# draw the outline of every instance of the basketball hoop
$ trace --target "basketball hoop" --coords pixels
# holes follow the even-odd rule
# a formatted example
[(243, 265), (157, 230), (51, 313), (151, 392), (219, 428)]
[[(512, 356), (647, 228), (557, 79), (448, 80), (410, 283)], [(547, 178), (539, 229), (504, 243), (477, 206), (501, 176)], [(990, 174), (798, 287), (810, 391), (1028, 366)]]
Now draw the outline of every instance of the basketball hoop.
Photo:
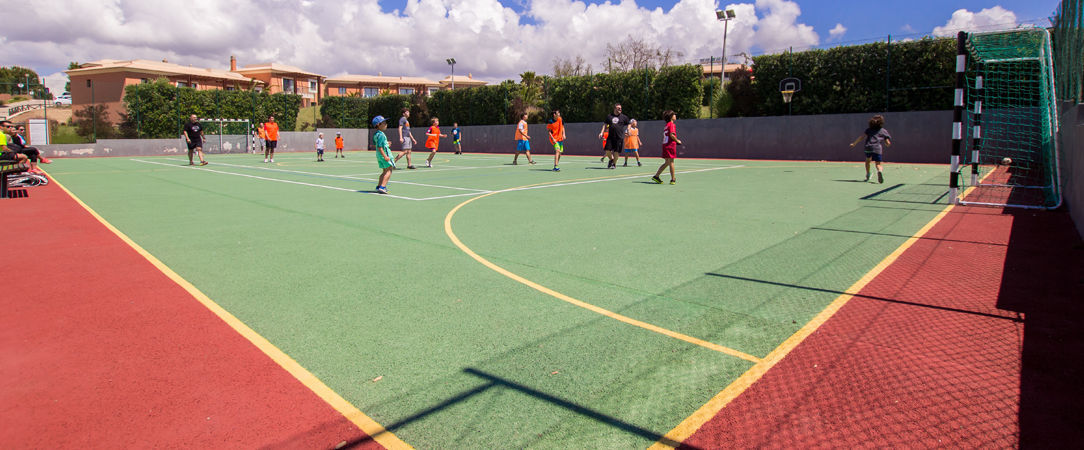
[(795, 91), (793, 90), (784, 90), (780, 92), (782, 93), (783, 101), (786, 105), (787, 104), (791, 103), (792, 98)]

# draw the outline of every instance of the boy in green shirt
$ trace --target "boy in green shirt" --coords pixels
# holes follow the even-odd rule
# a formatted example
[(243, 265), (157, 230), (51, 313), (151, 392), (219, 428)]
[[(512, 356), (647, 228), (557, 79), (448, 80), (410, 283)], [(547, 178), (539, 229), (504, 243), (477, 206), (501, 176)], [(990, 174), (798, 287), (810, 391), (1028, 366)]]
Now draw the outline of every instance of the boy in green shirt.
[(376, 126), (378, 130), (374, 136), (374, 142), (376, 150), (377, 159), (379, 167), (383, 170), (380, 176), (376, 192), (382, 194), (387, 194), (387, 184), (390, 178), (391, 173), (395, 166), (394, 160), (392, 159), (390, 145), (384, 131), (387, 127), (387, 123), (384, 117), (378, 115), (372, 119), (372, 125)]

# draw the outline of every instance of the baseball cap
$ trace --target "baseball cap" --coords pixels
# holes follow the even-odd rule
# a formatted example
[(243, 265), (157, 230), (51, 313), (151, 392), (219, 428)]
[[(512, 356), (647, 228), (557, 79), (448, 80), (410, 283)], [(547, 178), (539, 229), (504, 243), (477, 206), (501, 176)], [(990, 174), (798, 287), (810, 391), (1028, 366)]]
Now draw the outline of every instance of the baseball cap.
[(375, 126), (385, 121), (386, 120), (383, 116), (379, 115), (375, 117), (374, 117), (371, 122), (373, 126)]

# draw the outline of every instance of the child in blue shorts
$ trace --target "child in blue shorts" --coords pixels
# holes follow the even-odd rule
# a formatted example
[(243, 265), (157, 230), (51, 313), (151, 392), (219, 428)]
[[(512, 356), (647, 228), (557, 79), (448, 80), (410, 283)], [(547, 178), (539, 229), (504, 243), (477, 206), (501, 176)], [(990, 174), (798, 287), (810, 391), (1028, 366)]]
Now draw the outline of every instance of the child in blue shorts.
[(530, 152), (528, 129), (526, 120), (528, 116), (527, 113), (523, 113), (515, 131), (517, 146), (514, 158), (512, 165), (517, 165), (518, 158), (520, 153), (525, 153), (529, 163), (530, 164), (536, 164), (531, 157)]
[(394, 160), (392, 159), (390, 145), (384, 131), (387, 127), (387, 123), (384, 117), (378, 115), (372, 119), (372, 124), (379, 129), (374, 136), (374, 141), (378, 164), (382, 171), (380, 175), (376, 192), (382, 194), (387, 194), (387, 184), (390, 178), (391, 173), (395, 166)]
[(867, 183), (870, 179), (870, 162), (874, 161), (876, 166), (878, 183), (884, 183), (882, 162), (884, 147), (891, 146), (891, 137), (888, 131), (883, 128), (885, 122), (883, 115), (875, 115), (869, 121), (868, 127), (863, 134), (856, 138), (850, 145), (851, 149), (864, 139), (865, 143), (864, 147), (865, 153), (865, 167), (866, 173), (865, 180)]

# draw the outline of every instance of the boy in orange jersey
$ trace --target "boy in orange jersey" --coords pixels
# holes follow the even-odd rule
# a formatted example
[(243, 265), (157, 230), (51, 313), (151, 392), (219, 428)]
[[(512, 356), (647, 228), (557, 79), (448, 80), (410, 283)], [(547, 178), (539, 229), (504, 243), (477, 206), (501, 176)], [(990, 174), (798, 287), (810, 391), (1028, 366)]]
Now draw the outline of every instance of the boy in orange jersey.
[(430, 150), (430, 154), (427, 159), (426, 163), (426, 167), (432, 167), (431, 162), (437, 151), (439, 144), (439, 137), (447, 137), (447, 135), (441, 134), (439, 128), (439, 118), (432, 118), (430, 127), (426, 133), (427, 138), (426, 140), (425, 147)]
[(553, 171), (556, 172), (560, 171), (559, 166), (559, 161), (564, 149), (563, 142), (565, 139), (565, 130), (563, 124), (563, 120), (558, 109), (552, 112), (552, 117), (550, 123), (546, 126), (549, 133), (550, 141), (554, 148), (555, 153)]
[(274, 159), (273, 158), (275, 149), (277, 146), (279, 131), (278, 125), (275, 121), (274, 116), (270, 116), (264, 126), (266, 138), (265, 153), (265, 163), (269, 162), (274, 163)]
[(527, 121), (528, 113), (523, 113), (515, 131), (515, 137), (517, 145), (514, 159), (512, 165), (517, 165), (520, 153), (526, 153), (529, 164), (535, 164), (530, 154), (530, 148)]
[(344, 143), (343, 139), (341, 135), (341, 132), (337, 132), (335, 140), (336, 153), (335, 157), (338, 158), (340, 157), (345, 158), (345, 154), (343, 153)]

